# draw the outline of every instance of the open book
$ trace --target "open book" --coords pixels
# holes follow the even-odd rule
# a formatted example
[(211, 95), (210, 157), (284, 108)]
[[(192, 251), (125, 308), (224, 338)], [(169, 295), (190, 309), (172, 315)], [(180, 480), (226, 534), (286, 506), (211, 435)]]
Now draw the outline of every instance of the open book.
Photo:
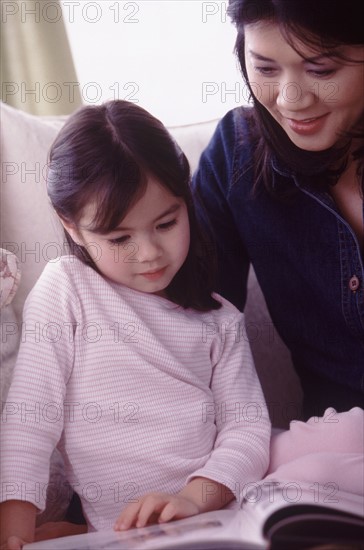
[(166, 549), (215, 550), (255, 550), (268, 548), (275, 550), (298, 550), (331, 543), (353, 544), (355, 548), (361, 548), (364, 540), (364, 501), (362, 497), (353, 494), (340, 492), (335, 482), (322, 486), (317, 483), (306, 485), (296, 482), (263, 482), (252, 484), (242, 497), (241, 509), (227, 509), (205, 513), (193, 517), (158, 525), (121, 532), (107, 530), (33, 543), (24, 546), (24, 550), (92, 550), (121, 550), (125, 549), (146, 550)]

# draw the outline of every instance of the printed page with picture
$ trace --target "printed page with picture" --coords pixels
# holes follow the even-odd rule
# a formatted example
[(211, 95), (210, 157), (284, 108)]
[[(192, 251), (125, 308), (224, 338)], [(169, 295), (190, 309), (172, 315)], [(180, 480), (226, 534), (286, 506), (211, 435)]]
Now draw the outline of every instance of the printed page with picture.
[[(355, 494), (340, 492), (334, 482), (322, 486), (316, 483), (306, 485), (295, 481), (280, 482), (270, 481), (251, 484), (242, 496), (242, 508), (235, 510), (219, 510), (168, 523), (120, 532), (108, 530), (51, 540), (51, 550), (125, 550), (129, 549), (146, 550), (166, 549), (237, 550), (256, 550), (270, 548), (270, 550), (301, 549), (321, 544), (339, 543), (360, 545), (364, 539), (364, 502), (362, 497)], [(50, 550), (50, 540), (25, 545), (23, 550)]]

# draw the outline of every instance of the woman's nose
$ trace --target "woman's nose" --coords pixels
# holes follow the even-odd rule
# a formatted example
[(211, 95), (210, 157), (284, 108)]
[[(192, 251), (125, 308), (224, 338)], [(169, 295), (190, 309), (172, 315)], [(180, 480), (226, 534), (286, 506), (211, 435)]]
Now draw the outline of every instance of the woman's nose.
[(285, 80), (287, 81), (280, 82), (277, 93), (276, 102), (277, 106), (284, 112), (291, 111), (289, 112), (303, 110), (309, 107), (317, 101), (313, 88), (308, 86), (303, 82), (299, 82), (292, 80)]

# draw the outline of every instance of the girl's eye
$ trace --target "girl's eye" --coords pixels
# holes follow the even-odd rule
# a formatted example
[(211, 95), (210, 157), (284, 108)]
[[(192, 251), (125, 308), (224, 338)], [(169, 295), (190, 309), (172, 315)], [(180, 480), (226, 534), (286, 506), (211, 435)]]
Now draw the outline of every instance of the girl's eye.
[(314, 76), (321, 77), (331, 76), (336, 71), (333, 69), (329, 69), (325, 70), (309, 70), (308, 72)]
[(130, 238), (127, 234), (126, 236), (122, 236), (114, 239), (109, 239), (108, 242), (113, 245), (118, 245), (123, 244)]
[(177, 220), (175, 219), (169, 221), (158, 225), (156, 229), (167, 230), (173, 227), (177, 222)]

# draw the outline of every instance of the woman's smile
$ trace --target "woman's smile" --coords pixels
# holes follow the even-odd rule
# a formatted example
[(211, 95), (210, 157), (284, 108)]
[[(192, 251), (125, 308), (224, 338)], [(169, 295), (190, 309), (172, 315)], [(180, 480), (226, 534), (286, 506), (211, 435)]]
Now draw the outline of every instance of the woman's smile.
[(321, 151), (334, 146), (348, 132), (353, 130), (364, 111), (364, 96), (363, 92), (364, 72), (364, 47), (346, 45), (340, 49), (341, 59), (333, 52), (317, 52), (297, 40), (291, 45), (284, 38), (278, 25), (271, 22), (264, 21), (247, 25), (245, 29), (245, 54), (248, 79), (255, 97), (268, 111), (281, 126), (291, 140), (297, 147), (309, 151)]
[(330, 113), (325, 114), (318, 117), (307, 118), (300, 120), (298, 119), (286, 117), (287, 122), (292, 131), (300, 135), (311, 135), (316, 133), (322, 130), (324, 125)]

